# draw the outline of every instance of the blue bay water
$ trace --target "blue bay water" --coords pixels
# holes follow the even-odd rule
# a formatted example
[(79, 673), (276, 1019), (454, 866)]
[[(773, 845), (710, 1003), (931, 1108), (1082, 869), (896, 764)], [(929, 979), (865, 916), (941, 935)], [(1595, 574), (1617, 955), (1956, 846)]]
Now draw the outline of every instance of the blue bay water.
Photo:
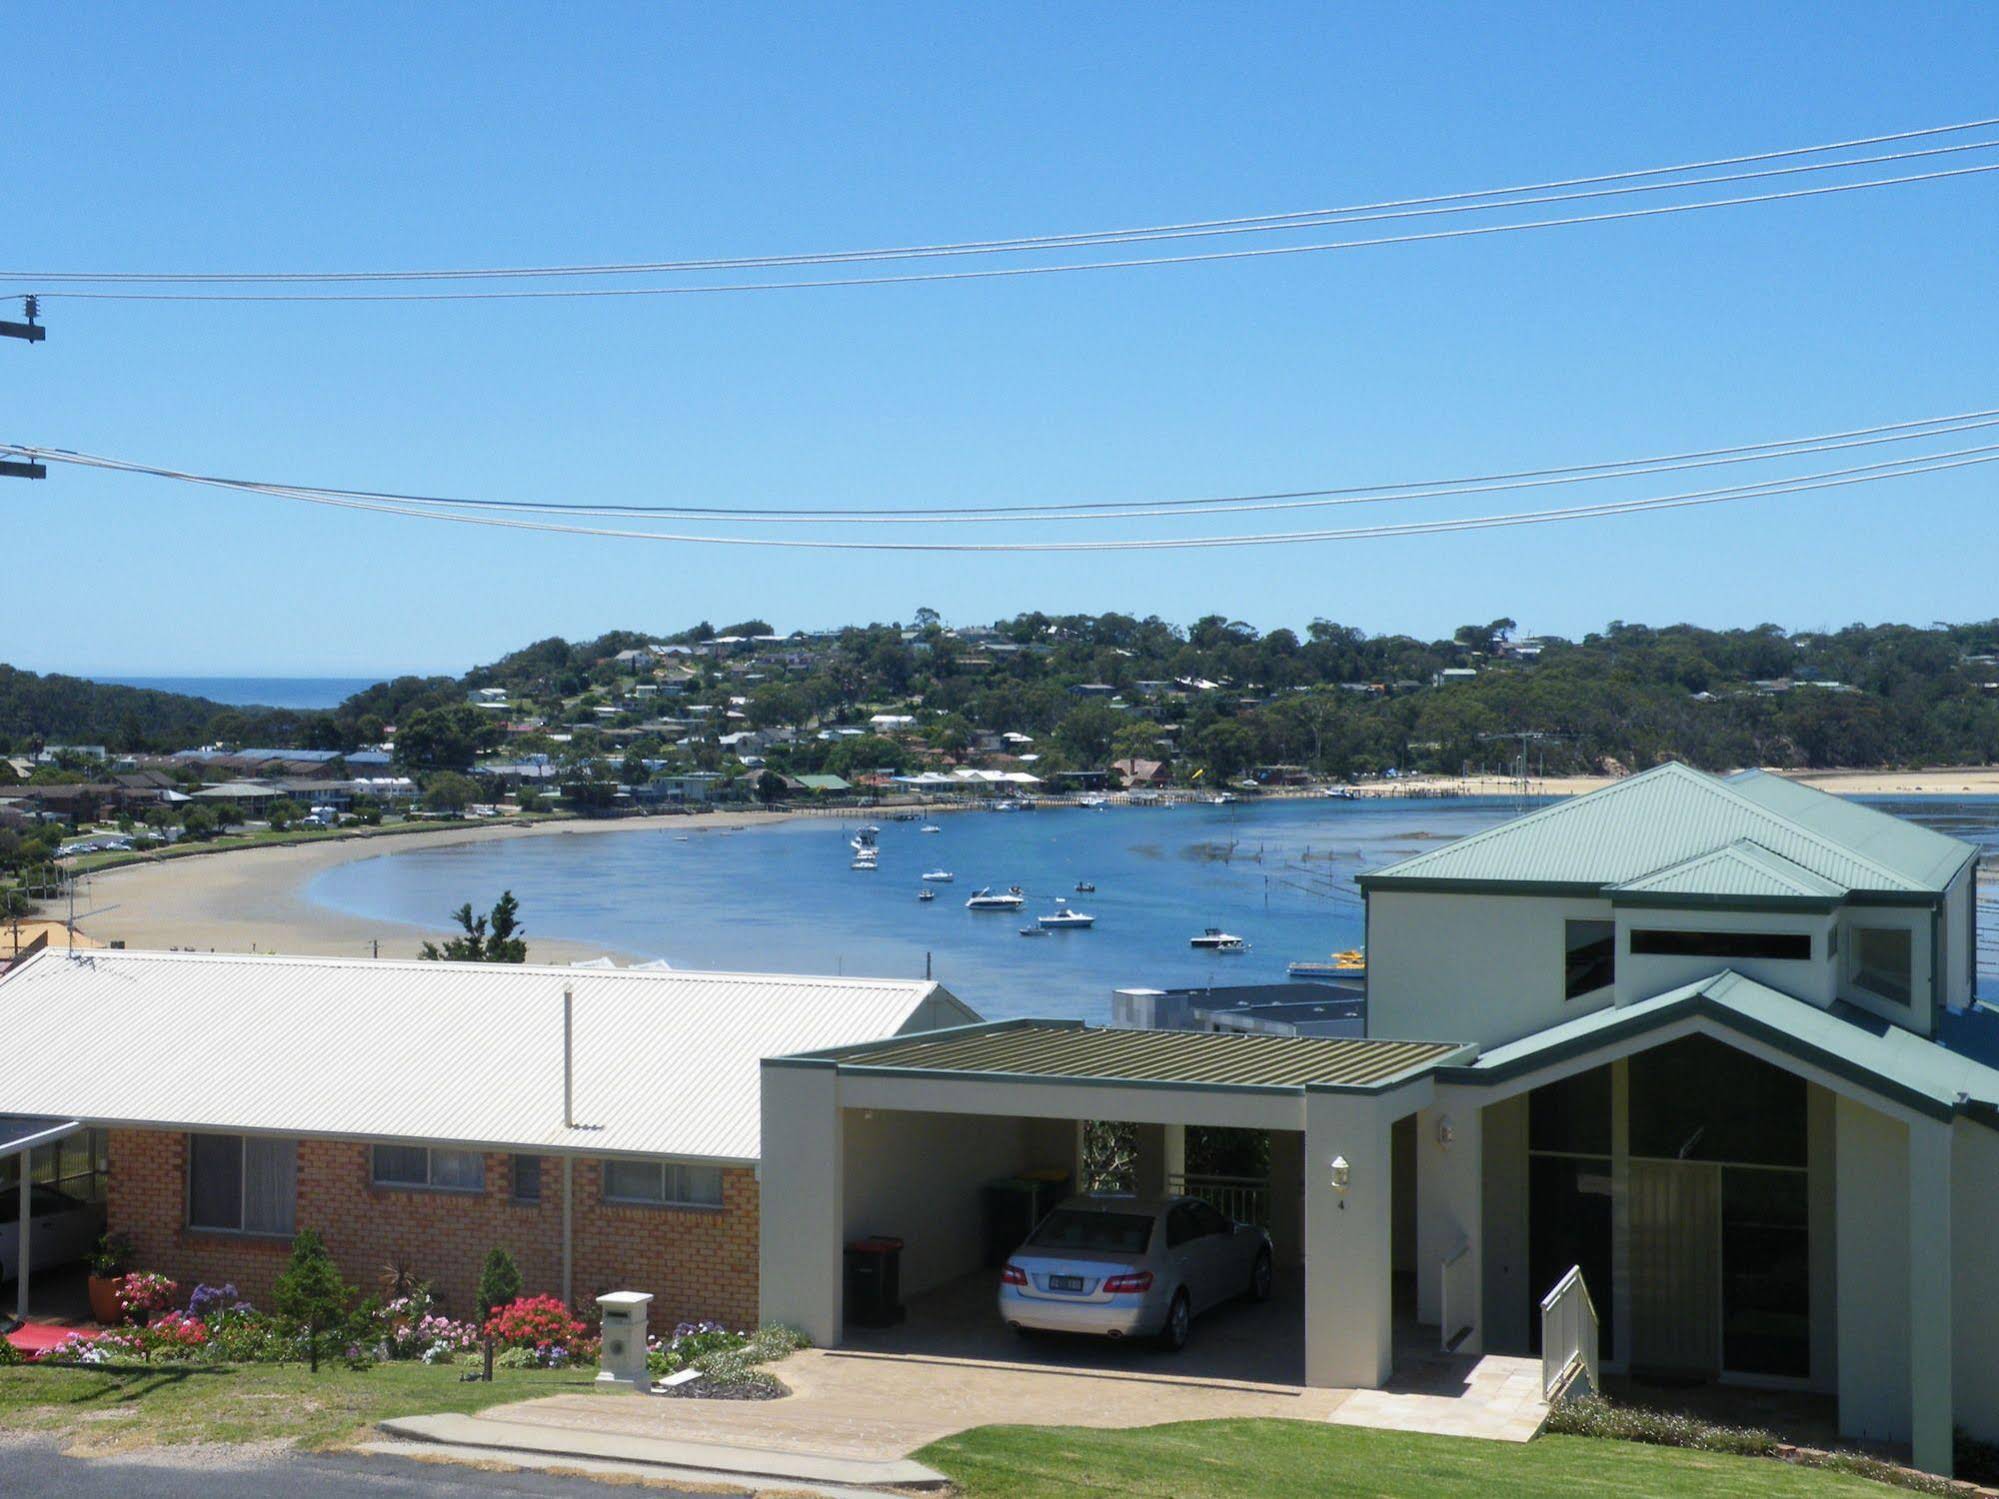
[[(1508, 819), (1524, 804), (1499, 798), (1414, 801), (1287, 801), (1254, 806), (943, 814), (937, 835), (919, 834), (918, 824), (882, 821), (880, 869), (851, 871), (848, 838), (862, 820), (803, 819), (741, 831), (701, 830), (699, 818), (623, 832), (508, 840), (386, 854), (329, 869), (309, 886), (309, 897), (360, 917), (440, 923), (464, 901), (484, 910), (506, 888), (520, 899), (529, 940), (558, 937), (693, 968), (922, 977), (927, 953), (935, 976), (985, 1015), (1107, 1018), (1114, 988), (1283, 981), (1287, 962), (1362, 945), (1362, 908), (1351, 877)], [(1999, 798), (1884, 803), (1890, 809), (1999, 850)], [(1060, 898), (1099, 918), (1096, 928), (1023, 939), (1018, 931)], [(1019, 913), (967, 912), (963, 902), (978, 886), (1017, 884), (1031, 897)], [(1219, 956), (1190, 949), (1188, 939), (1212, 924), (1251, 942), (1247, 955)], [(942, 866), (957, 878), (920, 904), (921, 873)], [(1074, 894), (1079, 879), (1096, 883), (1095, 894)]]
[(90, 675), (92, 681), (202, 697), (231, 706), (259, 706), (300, 711), (330, 709), (360, 691), (388, 677), (232, 677), (220, 676), (166, 677)]

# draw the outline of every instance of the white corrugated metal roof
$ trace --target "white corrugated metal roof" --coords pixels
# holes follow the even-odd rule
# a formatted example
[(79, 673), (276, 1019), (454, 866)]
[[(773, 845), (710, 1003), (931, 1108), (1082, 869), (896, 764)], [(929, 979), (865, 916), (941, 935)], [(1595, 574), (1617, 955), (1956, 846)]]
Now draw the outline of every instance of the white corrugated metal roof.
[[(934, 982), (776, 975), (113, 951), (72, 955), (46, 950), (0, 979), (0, 1031), (10, 1056), (42, 1060), (0, 1072), (0, 1114), (56, 1115), (85, 1122), (434, 1142), (518, 1150), (648, 1154), (740, 1162), (759, 1158), (760, 1060), (978, 1019)], [(574, 987), (574, 1129), (563, 1127), (563, 989)]]

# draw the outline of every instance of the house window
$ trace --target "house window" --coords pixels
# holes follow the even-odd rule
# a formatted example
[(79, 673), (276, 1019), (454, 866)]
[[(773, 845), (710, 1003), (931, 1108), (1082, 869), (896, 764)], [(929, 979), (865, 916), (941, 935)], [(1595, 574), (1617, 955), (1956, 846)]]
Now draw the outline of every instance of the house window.
[(1566, 922), (1565, 999), (1574, 999), (1610, 985), (1614, 981), (1615, 928), (1613, 922), (1572, 920)]
[(286, 1236), (294, 1230), (297, 1177), (296, 1141), (221, 1134), (189, 1135), (187, 1220), (190, 1228), (226, 1232)]
[(1862, 927), (1853, 930), (1854, 978), (1858, 984), (1873, 994), (1899, 1004), (1908, 1005), (1912, 998), (1912, 932), (1906, 928)]
[(462, 1192), (478, 1192), (484, 1189), (484, 1157), (480, 1152), (416, 1146), (378, 1146), (372, 1151), (372, 1179), (375, 1186)]
[(723, 1201), (722, 1170), (718, 1167), (650, 1160), (608, 1160), (603, 1163), (603, 1198), (608, 1202), (662, 1205), (720, 1207)]
[(513, 1200), (523, 1203), (538, 1203), (541, 1198), (542, 1158), (538, 1155), (516, 1154), (511, 1157), (511, 1189)]
[(1809, 933), (1773, 933), (1660, 929), (1634, 929), (1629, 937), (1633, 955), (1749, 959), (1809, 960), (1813, 952)]

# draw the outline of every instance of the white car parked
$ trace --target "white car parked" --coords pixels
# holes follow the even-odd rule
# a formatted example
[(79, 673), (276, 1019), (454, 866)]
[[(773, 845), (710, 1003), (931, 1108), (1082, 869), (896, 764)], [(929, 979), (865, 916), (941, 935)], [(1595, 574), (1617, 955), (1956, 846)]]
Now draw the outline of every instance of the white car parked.
[[(46, 1185), (32, 1185), (30, 1191), (30, 1240), (31, 1270), (36, 1272), (75, 1262), (87, 1256), (104, 1230), (105, 1212), (103, 1205), (85, 1201)], [(12, 1184), (0, 1189), (0, 1281), (10, 1281), (18, 1277), (21, 1256), (18, 1187)]]

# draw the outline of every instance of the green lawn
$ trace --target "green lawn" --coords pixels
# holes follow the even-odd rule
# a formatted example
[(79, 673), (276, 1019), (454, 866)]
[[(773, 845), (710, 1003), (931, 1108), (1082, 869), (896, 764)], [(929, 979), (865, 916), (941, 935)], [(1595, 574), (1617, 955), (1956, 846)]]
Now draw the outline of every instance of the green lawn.
[(1058, 1427), (986, 1427), (940, 1441), (913, 1455), (957, 1481), (967, 1499), (1074, 1499), (1078, 1496), (1157, 1496), (1162, 1499), (1323, 1499), (1327, 1496), (1466, 1496), (1470, 1499), (1507, 1499), (1511, 1496), (1699, 1496), (1704, 1499), (1774, 1499), (1782, 1496), (1888, 1498), (1903, 1492), (1875, 1483), (1778, 1462), (1579, 1437), (1544, 1436), (1524, 1445), (1415, 1435), (1286, 1420), (1185, 1422), (1127, 1431)]
[(589, 1389), (596, 1370), (496, 1370), (493, 1383), (462, 1382), (457, 1367), (390, 1362), (357, 1372), (339, 1365), (311, 1375), (302, 1365), (165, 1365), (134, 1371), (0, 1367), (0, 1429), (12, 1433), (37, 1431), (66, 1437), (73, 1450), (100, 1452), (175, 1443), (289, 1440), (313, 1448), (340, 1445), (381, 1419), (419, 1414), (474, 1411), (494, 1404)]

